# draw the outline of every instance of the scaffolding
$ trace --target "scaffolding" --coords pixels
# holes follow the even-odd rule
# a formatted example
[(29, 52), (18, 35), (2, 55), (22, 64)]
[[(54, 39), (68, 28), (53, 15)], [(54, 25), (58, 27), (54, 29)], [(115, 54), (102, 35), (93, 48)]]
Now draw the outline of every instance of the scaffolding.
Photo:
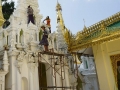
[[(39, 76), (39, 84), (40, 90), (45, 90), (49, 89), (53, 90), (57, 90), (61, 88), (61, 90), (69, 90), (67, 89), (71, 90), (75, 90), (77, 88), (74, 86), (64, 86), (65, 74), (65, 66), (69, 67), (70, 66), (66, 65), (64, 58), (65, 60), (65, 54), (56, 53), (55, 54), (54, 49), (50, 49), (50, 50), (46, 52), (47, 51), (39, 52), (38, 55), (38, 63), (42, 63), (43, 61), (47, 63), (48, 65), (49, 63), (49, 68), (47, 68), (45, 72), (49, 70), (49, 69), (53, 69), (51, 71), (54, 82), (54, 86), (45, 86), (47, 87), (43, 86), (42, 85), (40, 80), (43, 78), (41, 77), (42, 71), (41, 64), (39, 64), (39, 71), (38, 71), (40, 75)], [(61, 86), (57, 86), (57, 80), (56, 82), (57, 78), (56, 75), (59, 75), (61, 79)], [(45, 59), (43, 59), (45, 58), (41, 56), (44, 55), (49, 55), (50, 59), (49, 57), (49, 61)], [(55, 66), (57, 65), (61, 66), (60, 67), (56, 69)], [(77, 78), (76, 76), (79, 76), (77, 75), (74, 76)], [(77, 65), (77, 61), (75, 61), (76, 63)], [(77, 72), (78, 74), (78, 69)]]

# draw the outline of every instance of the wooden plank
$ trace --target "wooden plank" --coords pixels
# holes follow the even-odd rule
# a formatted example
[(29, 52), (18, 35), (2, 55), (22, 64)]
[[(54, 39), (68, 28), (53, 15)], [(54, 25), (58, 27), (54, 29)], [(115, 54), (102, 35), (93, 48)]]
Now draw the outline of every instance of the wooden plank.
[(57, 56), (64, 56), (66, 54), (61, 54), (53, 52), (48, 51), (45, 51), (41, 52), (37, 52), (40, 54), (44, 54)]

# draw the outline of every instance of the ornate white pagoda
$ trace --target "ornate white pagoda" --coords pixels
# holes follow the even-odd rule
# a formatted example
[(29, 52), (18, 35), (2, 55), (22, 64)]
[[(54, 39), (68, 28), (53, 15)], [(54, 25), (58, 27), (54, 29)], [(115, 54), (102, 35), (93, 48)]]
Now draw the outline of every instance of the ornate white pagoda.
[[(9, 20), (10, 24), (7, 28), (3, 29), (0, 30), (0, 81), (0, 90), (39, 90), (42, 88), (44, 88), (48, 90), (52, 88), (54, 88), (51, 90), (56, 90), (54, 89), (61, 90), (65, 89), (69, 90), (74, 88), (74, 90), (76, 89), (77, 82), (75, 76), (74, 78), (74, 73), (70, 73), (69, 70), (69, 63), (68, 65), (69, 58), (65, 56), (66, 52), (67, 52), (66, 45), (61, 32), (63, 27), (58, 21), (57, 31), (59, 32), (49, 34), (48, 40), (49, 42), (49, 46), (50, 52), (47, 53), (43, 52), (43, 47), (39, 45), (39, 42), (41, 37), (40, 30), (40, 26), (44, 23), (41, 23), (42, 16), (39, 9), (38, 0), (19, 0), (16, 9), (11, 16)], [(34, 12), (35, 25), (31, 23), (27, 24), (28, 20), (27, 9), (29, 5), (33, 8)]]

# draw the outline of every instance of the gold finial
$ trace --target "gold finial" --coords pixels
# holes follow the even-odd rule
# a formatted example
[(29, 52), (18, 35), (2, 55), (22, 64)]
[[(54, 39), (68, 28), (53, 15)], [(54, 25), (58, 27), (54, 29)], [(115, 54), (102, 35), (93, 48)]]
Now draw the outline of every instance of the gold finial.
[(84, 26), (83, 30), (87, 30), (86, 26), (85, 25), (85, 20), (83, 18)]
[(4, 22), (4, 20), (2, 10), (2, 4), (1, 0), (0, 1), (0, 26), (2, 26)]
[(61, 6), (58, 1), (59, 0), (57, 0), (56, 11), (61, 10), (62, 10)]

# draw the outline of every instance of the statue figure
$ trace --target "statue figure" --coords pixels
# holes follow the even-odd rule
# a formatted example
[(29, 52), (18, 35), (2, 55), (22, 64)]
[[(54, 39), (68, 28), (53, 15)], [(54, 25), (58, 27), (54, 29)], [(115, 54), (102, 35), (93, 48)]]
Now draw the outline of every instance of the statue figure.
[(28, 16), (28, 23), (29, 25), (30, 21), (34, 24), (35, 24), (34, 20), (33, 11), (32, 6), (31, 8), (29, 4), (28, 8), (28, 12), (27, 10)]
[(45, 20), (46, 22), (47, 27), (48, 25), (49, 31), (51, 34), (51, 29), (50, 20), (49, 16), (47, 16), (46, 19), (43, 20), (43, 24)]
[(43, 31), (43, 35), (42, 39), (39, 44), (42, 45), (44, 45), (45, 51), (48, 51), (48, 39), (47, 41), (48, 35), (47, 30), (46, 30), (44, 25), (42, 26), (41, 27)]

